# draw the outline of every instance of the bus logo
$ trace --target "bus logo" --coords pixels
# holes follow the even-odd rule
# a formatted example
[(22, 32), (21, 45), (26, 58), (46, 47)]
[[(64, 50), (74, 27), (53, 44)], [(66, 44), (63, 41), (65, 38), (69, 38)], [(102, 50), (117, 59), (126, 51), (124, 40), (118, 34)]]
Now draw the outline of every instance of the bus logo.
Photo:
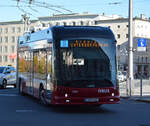
[(110, 90), (108, 89), (98, 89), (98, 93), (110, 93)]

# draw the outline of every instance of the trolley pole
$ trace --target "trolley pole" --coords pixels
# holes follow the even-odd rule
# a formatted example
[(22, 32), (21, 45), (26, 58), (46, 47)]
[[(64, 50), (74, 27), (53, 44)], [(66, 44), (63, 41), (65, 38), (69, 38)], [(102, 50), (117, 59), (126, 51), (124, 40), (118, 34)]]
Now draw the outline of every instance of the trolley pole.
[(133, 17), (133, 13), (132, 0), (129, 0), (129, 17), (128, 21), (129, 25), (129, 30), (128, 28), (129, 32), (128, 30), (129, 34), (129, 46), (128, 44), (129, 48), (129, 58), (128, 56), (129, 60), (128, 66), (129, 78), (129, 85), (130, 91), (129, 89), (130, 93), (129, 93), (131, 97), (132, 93), (131, 94), (132, 91), (132, 87), (133, 73), (133, 35), (131, 34), (133, 34), (132, 30), (133, 32), (132, 27)]
[(23, 15), (22, 16), (22, 20), (24, 24), (24, 33), (27, 33), (28, 31), (29, 20), (29, 16), (28, 18), (26, 14), (25, 14)]

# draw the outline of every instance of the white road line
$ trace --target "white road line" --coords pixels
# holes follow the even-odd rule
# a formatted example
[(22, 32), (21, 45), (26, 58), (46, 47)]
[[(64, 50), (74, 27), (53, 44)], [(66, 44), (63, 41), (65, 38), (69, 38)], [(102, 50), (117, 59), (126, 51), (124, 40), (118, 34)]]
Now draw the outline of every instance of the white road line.
[(15, 87), (11, 85), (9, 85), (5, 87), (9, 88), (13, 88)]
[(30, 112), (34, 112), (31, 110), (16, 110), (17, 113), (23, 113)]
[(18, 96), (20, 95), (14, 94), (0, 94), (0, 96), (4, 96), (11, 97)]

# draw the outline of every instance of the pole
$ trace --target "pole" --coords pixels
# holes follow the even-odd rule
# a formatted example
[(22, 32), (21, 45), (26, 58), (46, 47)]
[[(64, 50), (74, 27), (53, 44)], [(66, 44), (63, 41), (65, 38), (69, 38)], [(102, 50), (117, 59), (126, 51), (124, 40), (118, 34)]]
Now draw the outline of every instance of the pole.
[(129, 21), (128, 19), (129, 25), (129, 32), (128, 30), (129, 34), (129, 46), (128, 44), (129, 48), (129, 65), (128, 63), (129, 67), (128, 71), (129, 73), (129, 80), (130, 94), (131, 96), (131, 91), (133, 76), (133, 39), (132, 32), (133, 34), (132, 29), (133, 16), (132, 12), (133, 14), (132, 10), (133, 10), (132, 4), (132, 0), (129, 0)]
[(28, 18), (26, 14), (25, 14), (23, 15), (22, 16), (22, 20), (24, 24), (24, 33), (27, 33), (29, 29), (28, 30), (29, 20), (29, 16)]
[(142, 77), (141, 75), (140, 82), (140, 96), (142, 96), (142, 85), (143, 85), (142, 81)]

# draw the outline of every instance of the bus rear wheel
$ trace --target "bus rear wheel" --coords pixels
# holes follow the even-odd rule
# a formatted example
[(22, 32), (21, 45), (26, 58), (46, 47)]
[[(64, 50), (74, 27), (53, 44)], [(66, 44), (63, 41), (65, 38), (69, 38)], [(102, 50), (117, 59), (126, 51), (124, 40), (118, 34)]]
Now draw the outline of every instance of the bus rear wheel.
[(2, 83), (2, 87), (5, 88), (6, 88), (7, 84), (7, 80), (4, 79)]
[(19, 92), (21, 95), (25, 95), (23, 91), (23, 86), (22, 81), (20, 81), (19, 86)]

